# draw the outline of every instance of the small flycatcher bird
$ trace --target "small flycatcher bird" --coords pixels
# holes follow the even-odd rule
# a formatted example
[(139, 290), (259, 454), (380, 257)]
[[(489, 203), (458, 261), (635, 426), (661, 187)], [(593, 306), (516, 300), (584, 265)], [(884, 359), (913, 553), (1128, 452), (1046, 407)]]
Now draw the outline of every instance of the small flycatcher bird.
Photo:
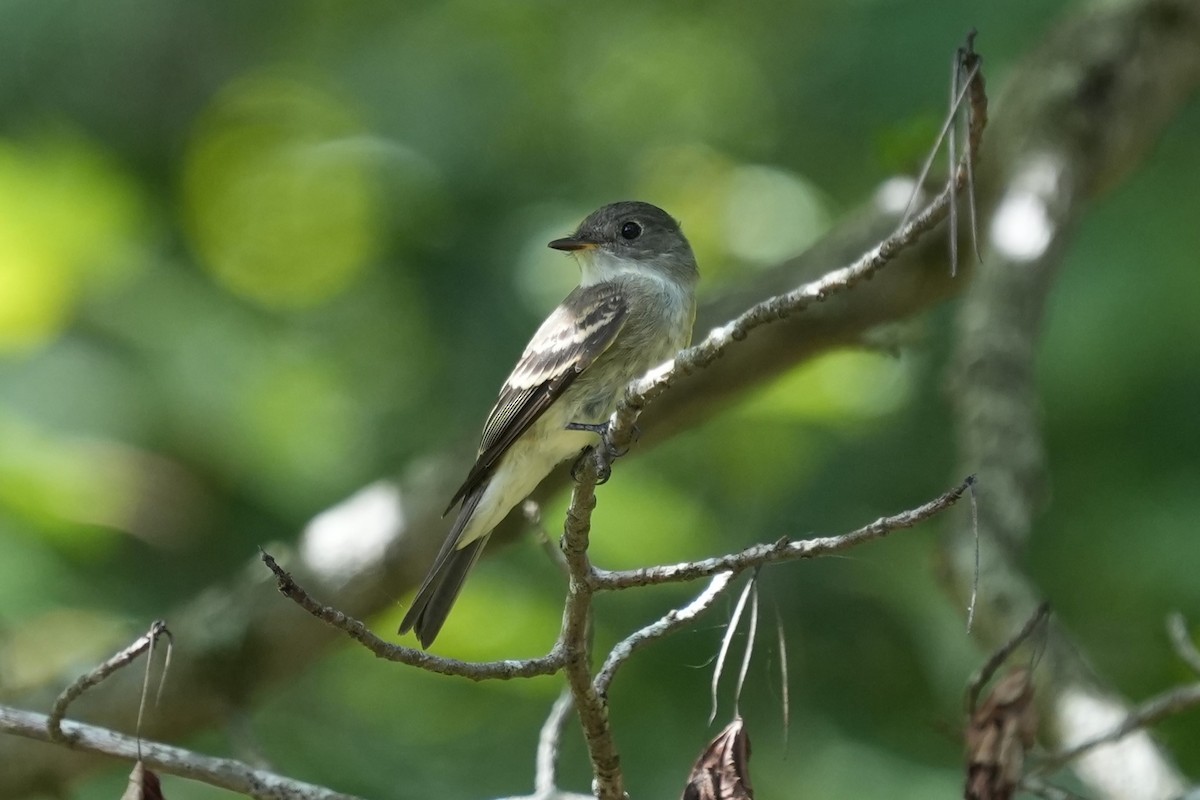
[(581, 270), (581, 282), (540, 326), (501, 389), (498, 399), (486, 421), (476, 461), (446, 511), (461, 502), (455, 521), (401, 625), (401, 634), (413, 629), (424, 648), (432, 644), (495, 526), (547, 476), (556, 465), (598, 442), (626, 384), (671, 357), (689, 343), (695, 314), (694, 290), (699, 276), (693, 252), (676, 221), (661, 209), (648, 203), (627, 201), (606, 205), (588, 216), (571, 236), (551, 241), (548, 246), (575, 255)]

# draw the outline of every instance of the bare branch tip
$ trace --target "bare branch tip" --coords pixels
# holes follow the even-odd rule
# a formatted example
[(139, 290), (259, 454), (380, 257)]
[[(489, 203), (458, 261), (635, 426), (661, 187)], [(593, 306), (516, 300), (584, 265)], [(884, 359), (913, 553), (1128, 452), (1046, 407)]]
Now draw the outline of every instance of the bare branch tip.
[(1168, 634), (1178, 657), (1193, 671), (1200, 675), (1200, 650), (1189, 632), (1187, 620), (1181, 612), (1175, 611), (1168, 615), (1167, 623)]

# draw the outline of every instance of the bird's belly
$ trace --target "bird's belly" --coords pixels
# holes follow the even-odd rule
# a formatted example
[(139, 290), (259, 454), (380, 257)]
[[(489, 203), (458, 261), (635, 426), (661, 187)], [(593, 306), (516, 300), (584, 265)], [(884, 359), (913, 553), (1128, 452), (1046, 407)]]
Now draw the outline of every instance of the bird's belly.
[(460, 548), (486, 534), (499, 524), (514, 506), (526, 498), (555, 466), (597, 441), (596, 435), (590, 432), (565, 430), (566, 422), (591, 420), (565, 420), (561, 411), (552, 406), (531, 428), (512, 445), (502, 458), (490, 478), (475, 512), (456, 545)]

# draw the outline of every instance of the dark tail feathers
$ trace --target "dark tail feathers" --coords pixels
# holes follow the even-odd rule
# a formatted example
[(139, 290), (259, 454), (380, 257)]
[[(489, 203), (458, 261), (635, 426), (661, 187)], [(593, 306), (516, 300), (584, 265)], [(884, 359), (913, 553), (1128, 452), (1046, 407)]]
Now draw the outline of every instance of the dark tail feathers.
[(412, 605), (401, 624), (400, 633), (414, 630), (423, 648), (428, 648), (436, 638), (463, 586), (470, 570), (478, 559), (489, 537), (484, 536), (461, 549), (455, 550), (445, 558), (436, 563), (415, 597)]
[(484, 536), (461, 548), (457, 547), (459, 536), (473, 514), (485, 487), (481, 486), (465, 500), (458, 516), (451, 528), (441, 550), (423, 581), (399, 629), (401, 634), (414, 630), (423, 648), (428, 648), (436, 638), (463, 586), (467, 576), (482, 552), (490, 534)]

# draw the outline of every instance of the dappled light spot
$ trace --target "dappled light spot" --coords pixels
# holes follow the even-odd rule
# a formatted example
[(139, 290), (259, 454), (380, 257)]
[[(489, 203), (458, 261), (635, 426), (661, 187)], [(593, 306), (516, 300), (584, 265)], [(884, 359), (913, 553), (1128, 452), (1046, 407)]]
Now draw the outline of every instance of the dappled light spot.
[(96, 146), (75, 135), (55, 134), (39, 138), (36, 144), (0, 140), (0, 353), (31, 350), (53, 339), (70, 321), (78, 302), (90, 290), (115, 284), (140, 266), (139, 239), (145, 236), (143, 201), (134, 182)]
[(397, 485), (389, 481), (377, 481), (314, 517), (304, 529), (299, 542), (300, 555), (306, 567), (323, 580), (337, 584), (350, 580), (359, 572), (382, 562), (387, 547), (404, 529), (406, 522), (401, 494)]
[(333, 95), (297, 80), (264, 74), (241, 78), (221, 92), (199, 122), (187, 154), (184, 177), (184, 195), (189, 235), (203, 265), (224, 288), (243, 297), (271, 307), (306, 307), (325, 301), (350, 285), (379, 250), (382, 214), (372, 173), (377, 156), (350, 110)]
[(703, 144), (651, 147), (639, 158), (637, 193), (668, 209), (680, 221), (696, 255), (705, 283), (709, 285), (739, 265), (771, 266), (799, 253), (826, 231), (831, 223), (826, 200), (819, 188), (801, 176), (783, 169), (759, 164), (742, 164)]
[(652, 147), (642, 152), (635, 174), (639, 177), (635, 191), (637, 195), (667, 209), (680, 223), (696, 256), (702, 276), (702, 285), (709, 284), (726, 270), (728, 263), (728, 252), (724, 228), (727, 198), (731, 180), (737, 165), (731, 158), (705, 145), (688, 144), (684, 145)]
[[(883, 182), (876, 190), (874, 196), (874, 202), (877, 209), (885, 214), (901, 215), (908, 208), (917, 184), (910, 176), (894, 176)], [(914, 207), (918, 206), (919, 199), (913, 202)]]
[(728, 191), (725, 226), (730, 254), (740, 259), (762, 265), (770, 265), (799, 254), (830, 227), (830, 217), (825, 200), (816, 186), (799, 175), (777, 168), (748, 164), (734, 170)]
[(1016, 175), (993, 216), (990, 232), (992, 245), (1006, 258), (1017, 261), (1031, 261), (1040, 257), (1046, 250), (1056, 232), (1056, 225), (1050, 214), (1048, 206), (1058, 190), (1061, 167), (1057, 160), (1046, 156), (1031, 159)]
[(3, 677), (3, 687), (6, 692), (27, 691), (52, 685), (86, 665), (94, 664), (108, 657), (114, 649), (128, 641), (128, 620), (122, 616), (85, 608), (61, 608), (34, 615), (5, 626), (3, 647), (0, 651), (0, 673)]
[(0, 438), (5, 444), (0, 450), (0, 505), (8, 512), (31, 522), (44, 538), (77, 555), (108, 548), (115, 543), (114, 531), (132, 532), (146, 474), (140, 452), (117, 442), (59, 435), (12, 417), (2, 417), (0, 421)]

